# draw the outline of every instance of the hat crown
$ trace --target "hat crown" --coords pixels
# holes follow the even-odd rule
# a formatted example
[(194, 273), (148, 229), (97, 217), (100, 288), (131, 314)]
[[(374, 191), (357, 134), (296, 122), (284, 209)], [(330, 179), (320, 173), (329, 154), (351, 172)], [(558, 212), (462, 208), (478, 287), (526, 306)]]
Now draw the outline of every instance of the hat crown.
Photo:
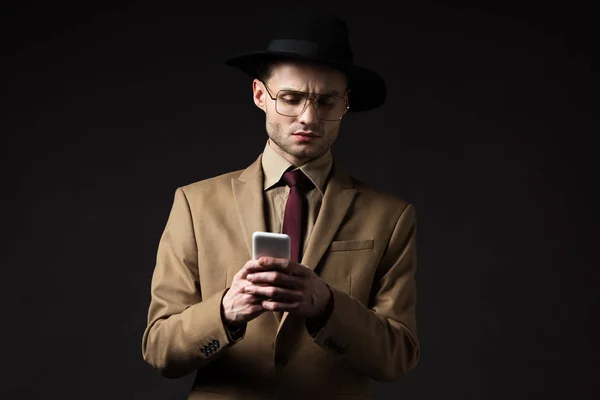
[(303, 10), (297, 11), (293, 10), (276, 22), (271, 39), (267, 45), (267, 49), (271, 51), (280, 51), (305, 54), (329, 60), (353, 64), (353, 53), (350, 46), (348, 30), (345, 22), (336, 16), (312, 10)]

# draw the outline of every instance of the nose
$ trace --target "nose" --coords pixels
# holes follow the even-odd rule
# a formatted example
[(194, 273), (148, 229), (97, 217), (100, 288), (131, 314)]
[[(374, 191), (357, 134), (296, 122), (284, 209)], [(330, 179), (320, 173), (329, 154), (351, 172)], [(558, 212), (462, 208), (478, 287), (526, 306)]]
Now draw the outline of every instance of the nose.
[(315, 125), (318, 121), (317, 108), (314, 103), (312, 99), (307, 99), (307, 103), (303, 111), (298, 117), (299, 122), (308, 125)]

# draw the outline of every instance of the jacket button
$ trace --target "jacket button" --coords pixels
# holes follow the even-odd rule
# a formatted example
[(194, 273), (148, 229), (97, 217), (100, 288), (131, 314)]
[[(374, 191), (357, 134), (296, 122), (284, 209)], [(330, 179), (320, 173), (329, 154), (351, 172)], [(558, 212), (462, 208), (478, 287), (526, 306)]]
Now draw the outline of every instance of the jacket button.
[(287, 364), (288, 360), (288, 359), (286, 356), (282, 355), (277, 355), (275, 359), (275, 362), (279, 365), (284, 366)]
[(212, 342), (217, 349), (220, 347), (220, 342), (216, 339), (215, 338)]

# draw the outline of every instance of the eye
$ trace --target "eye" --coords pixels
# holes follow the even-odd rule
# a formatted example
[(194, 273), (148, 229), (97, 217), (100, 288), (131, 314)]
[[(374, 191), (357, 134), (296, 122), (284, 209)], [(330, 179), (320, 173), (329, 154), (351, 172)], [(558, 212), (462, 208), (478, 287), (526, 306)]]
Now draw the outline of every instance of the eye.
[(294, 92), (282, 92), (284, 93), (280, 93), (279, 99), (283, 101), (290, 104), (296, 104), (304, 101), (304, 97), (302, 94)]
[(319, 106), (332, 106), (336, 104), (337, 100), (339, 100), (338, 98), (330, 95), (325, 95), (323, 96), (319, 96), (318, 100), (317, 101)]

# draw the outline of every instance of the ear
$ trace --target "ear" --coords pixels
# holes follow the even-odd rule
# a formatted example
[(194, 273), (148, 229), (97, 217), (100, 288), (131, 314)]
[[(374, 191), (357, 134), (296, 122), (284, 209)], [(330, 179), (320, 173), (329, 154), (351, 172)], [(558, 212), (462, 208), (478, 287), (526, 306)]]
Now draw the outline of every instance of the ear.
[(253, 100), (256, 106), (266, 112), (266, 107), (265, 100), (266, 92), (262, 83), (258, 79), (254, 79), (252, 84), (253, 90)]

